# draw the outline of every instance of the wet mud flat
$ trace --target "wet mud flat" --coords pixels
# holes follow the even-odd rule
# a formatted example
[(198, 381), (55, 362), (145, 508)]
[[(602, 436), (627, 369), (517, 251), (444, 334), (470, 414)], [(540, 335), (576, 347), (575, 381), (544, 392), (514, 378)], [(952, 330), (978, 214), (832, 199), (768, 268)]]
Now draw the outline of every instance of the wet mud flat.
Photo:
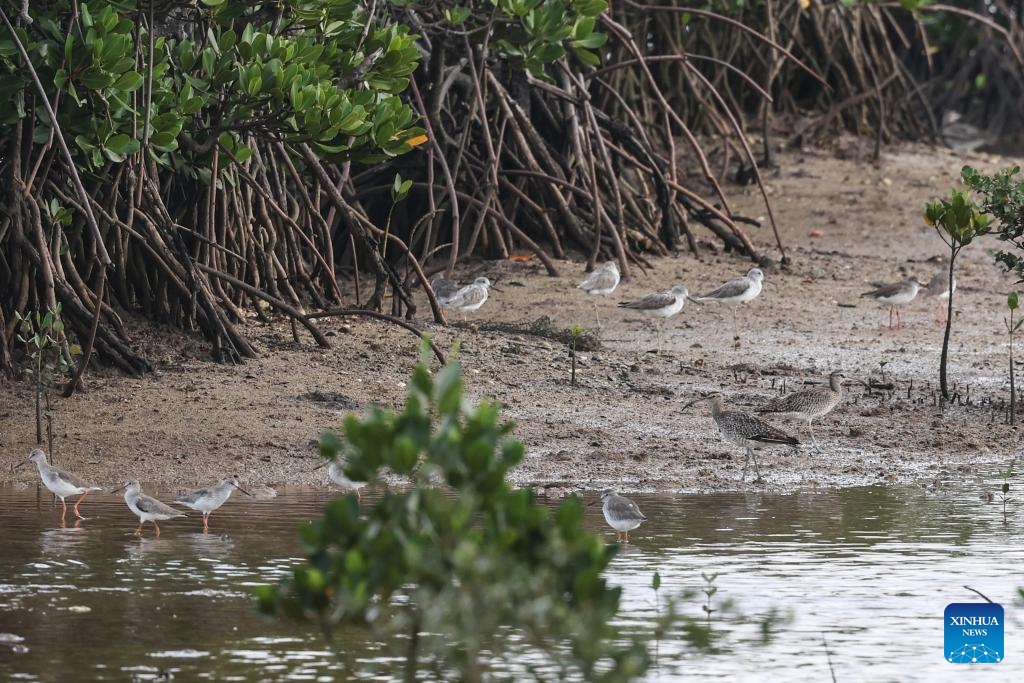
[[(464, 325), (421, 324), (443, 350), (458, 342), (470, 397), (500, 401), (529, 451), (515, 478), (553, 495), (583, 488), (665, 491), (755, 490), (778, 491), (975, 477), (979, 466), (1010, 464), (1020, 450), (1020, 430), (1005, 423), (1008, 390), (1005, 297), (1015, 282), (992, 262), (997, 240), (987, 237), (961, 253), (949, 369), (956, 400), (942, 406), (937, 390), (942, 328), (934, 323), (935, 301), (920, 297), (903, 310), (904, 329), (888, 330), (886, 308), (859, 296), (877, 285), (914, 275), (927, 282), (947, 248), (920, 217), (924, 202), (947, 193), (964, 162), (992, 171), (1012, 161), (986, 155), (965, 157), (920, 146), (890, 150), (877, 166), (819, 151), (786, 153), (778, 173), (766, 179), (789, 264), (767, 264), (763, 294), (736, 310), (688, 303), (680, 314), (666, 321), (660, 354), (651, 321), (614, 304), (681, 282), (697, 294), (748, 270), (750, 262), (711, 248), (634, 267), (610, 299), (597, 298), (601, 328), (596, 330), (592, 300), (574, 288), (584, 275), (581, 262), (559, 262), (560, 277), (550, 278), (537, 263), (479, 262), (456, 274), (461, 282), (485, 275), (502, 288)], [(204, 341), (133, 319), (134, 340), (157, 369), (141, 379), (101, 371), (90, 376), (87, 391), (57, 403), (55, 463), (105, 485), (131, 477), (180, 489), (237, 474), (253, 485), (326, 485), (315, 447), (320, 432), (372, 403), (400, 406), (410, 370), (419, 355), (419, 341), (406, 330), (363, 319), (322, 321), (333, 349), (319, 349), (307, 337), (296, 345), (286, 324), (253, 321), (245, 325), (261, 356), (238, 366), (214, 364)], [(777, 395), (825, 381), (834, 368), (848, 376), (846, 401), (814, 426), (820, 448), (774, 449), (759, 455), (763, 481), (739, 483), (744, 451), (720, 442), (705, 404), (684, 409), (696, 397), (719, 391), (731, 407), (752, 411)], [(0, 379), (0, 479), (30, 485), (36, 473), (27, 467), (11, 473), (10, 466), (26, 455), (34, 443), (32, 392), (27, 384)], [(578, 352), (578, 384), (571, 386), (568, 348), (562, 339), (531, 332), (539, 320), (555, 331), (581, 325), (600, 339), (600, 347)], [(751, 216), (765, 215), (756, 190), (730, 186), (733, 210)], [(766, 254), (777, 257), (768, 225), (749, 233)], [(809, 442), (805, 425), (778, 419), (776, 425)]]

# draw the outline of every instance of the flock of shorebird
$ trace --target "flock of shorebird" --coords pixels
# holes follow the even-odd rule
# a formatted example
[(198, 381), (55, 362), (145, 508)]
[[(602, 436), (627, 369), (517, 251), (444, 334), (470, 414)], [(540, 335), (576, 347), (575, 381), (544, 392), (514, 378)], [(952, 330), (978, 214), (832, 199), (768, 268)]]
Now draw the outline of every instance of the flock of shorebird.
[[(752, 268), (744, 275), (727, 281), (703, 295), (691, 297), (686, 286), (681, 284), (633, 300), (618, 302), (620, 308), (637, 311), (655, 318), (659, 353), (661, 348), (662, 321), (681, 312), (688, 299), (698, 303), (713, 302), (734, 306), (752, 301), (761, 293), (765, 276), (759, 268)], [(687, 406), (706, 401), (710, 404), (711, 415), (724, 442), (746, 449), (746, 457), (740, 481), (744, 481), (752, 459), (759, 480), (761, 475), (754, 450), (772, 446), (799, 447), (799, 440), (757, 416), (742, 411), (726, 409), (722, 396), (716, 394), (698, 399)], [(792, 393), (773, 400), (756, 412), (807, 422), (812, 444), (816, 445), (812, 423), (832, 411), (843, 399), (843, 373), (836, 371), (829, 376), (828, 384)], [(941, 318), (950, 295), (958, 286), (954, 277), (951, 287), (948, 270), (940, 268), (925, 287), (915, 276), (861, 294), (889, 308), (889, 328), (893, 329), (894, 314), (897, 328), (902, 327), (901, 308), (915, 299), (922, 288), (937, 302), (936, 321)], [(440, 304), (464, 315), (480, 308), (487, 300), (492, 284), (483, 276), (467, 286), (459, 286), (438, 273), (429, 281)], [(616, 532), (618, 541), (628, 542), (628, 534), (646, 519), (634, 501), (606, 489), (601, 495), (602, 511), (607, 522)], [(617, 263), (609, 260), (589, 273), (576, 287), (591, 295), (609, 297), (618, 287), (621, 277)], [(734, 343), (739, 344), (734, 308)], [(598, 329), (601, 323), (595, 300), (594, 311)]]
[[(103, 487), (94, 485), (73, 474), (51, 465), (42, 449), (37, 448), (32, 450), (27, 458), (16, 465), (16, 469), (28, 463), (36, 464), (42, 484), (62, 502), (61, 522), (65, 523), (68, 509), (66, 498), (78, 496), (71, 509), (78, 520), (86, 519), (79, 510), (79, 505), (91, 492), (102, 491)], [(161, 534), (158, 522), (187, 516), (185, 514), (142, 492), (140, 483), (136, 480), (128, 480), (121, 486), (108, 492), (112, 494), (124, 491), (124, 500), (131, 512), (139, 518), (139, 524), (134, 533), (140, 537), (144, 523), (152, 521), (157, 537)], [(209, 515), (226, 503), (235, 490), (250, 496), (254, 495), (241, 486), (238, 476), (230, 476), (211, 486), (190, 491), (176, 497), (175, 502), (202, 514), (203, 532), (209, 532)], [(346, 477), (342, 466), (336, 461), (331, 461), (328, 472), (330, 480), (345, 490), (353, 491), (360, 497), (360, 489), (365, 486), (365, 482), (355, 482)]]
[[(632, 300), (619, 302), (619, 307), (652, 316), (657, 320), (658, 350), (661, 345), (661, 321), (679, 313), (687, 300), (737, 305), (751, 301), (762, 292), (764, 273), (754, 267), (744, 275), (727, 281), (703, 295), (692, 297), (682, 284)], [(747, 453), (740, 481), (744, 481), (752, 459), (759, 480), (761, 475), (754, 449), (775, 446), (799, 447), (799, 440), (755, 415), (738, 410), (726, 409), (722, 395), (713, 394), (691, 402), (688, 406), (707, 401), (722, 441), (745, 449)], [(843, 399), (843, 373), (831, 372), (828, 383), (771, 400), (758, 413), (799, 420), (807, 423), (812, 443), (817, 446), (812, 423), (832, 411)], [(76, 518), (83, 519), (78, 507), (88, 494), (102, 489), (49, 464), (45, 452), (37, 448), (18, 467), (30, 462), (36, 465), (42, 482), (63, 503), (62, 523), (67, 515), (66, 497), (79, 496), (72, 508)], [(492, 284), (485, 276), (468, 285), (460, 287), (439, 274), (429, 281), (439, 303), (464, 315), (480, 308), (487, 300)], [(124, 492), (125, 503), (140, 522), (134, 534), (141, 535), (145, 522), (152, 522), (158, 536), (160, 532), (158, 522), (183, 517), (183, 513), (142, 492), (139, 481), (129, 480), (110, 493)], [(237, 476), (231, 476), (214, 485), (179, 495), (174, 502), (201, 513), (204, 533), (209, 530), (209, 516), (227, 501), (235, 490), (252, 495), (242, 487)], [(633, 501), (608, 490), (601, 494), (602, 511), (607, 522), (616, 532), (618, 541), (628, 542), (628, 533), (639, 526), (646, 518)], [(898, 328), (902, 325), (899, 309), (912, 301), (923, 286), (914, 276), (901, 282), (885, 285), (863, 295), (889, 307), (889, 325), (891, 330), (894, 312)], [(592, 271), (578, 286), (581, 291), (598, 296), (610, 296), (620, 283), (620, 272), (615, 261), (609, 261)], [(940, 307), (957, 285), (954, 278), (951, 288), (948, 272), (940, 270), (926, 286), (927, 294), (937, 299)], [(345, 474), (343, 464), (331, 460), (327, 474), (331, 481), (361, 497), (360, 489), (367, 483), (350, 480)]]

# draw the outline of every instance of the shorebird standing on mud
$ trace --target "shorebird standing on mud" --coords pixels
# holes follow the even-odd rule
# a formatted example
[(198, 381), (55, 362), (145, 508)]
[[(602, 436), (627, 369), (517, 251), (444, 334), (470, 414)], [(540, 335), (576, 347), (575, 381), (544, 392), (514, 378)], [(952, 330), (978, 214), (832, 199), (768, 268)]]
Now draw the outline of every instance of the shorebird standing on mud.
[(86, 519), (79, 513), (79, 505), (91, 491), (100, 491), (101, 487), (91, 485), (74, 475), (52, 466), (48, 463), (45, 451), (37, 448), (32, 450), (27, 458), (15, 467), (20, 467), (30, 461), (37, 466), (41, 480), (45, 487), (61, 500), (62, 506), (62, 512), (61, 523), (65, 522), (67, 510), (65, 498), (74, 495), (80, 496), (73, 505), (73, 512), (78, 519)]
[[(616, 261), (608, 261), (592, 271), (577, 287), (587, 293), (596, 296), (608, 296), (614, 292), (620, 281), (620, 272)], [(600, 331), (600, 322), (596, 300), (593, 302), (597, 327)]]
[(465, 313), (476, 311), (486, 302), (492, 285), (487, 277), (479, 277), (471, 284), (460, 288), (452, 295), (443, 302), (438, 301), (444, 306), (458, 311), (465, 320)]
[[(732, 278), (708, 293), (692, 298), (698, 302), (716, 302), (728, 305), (734, 306), (751, 301), (761, 293), (763, 285), (764, 273), (758, 268), (752, 268), (744, 276)], [(736, 309), (733, 308), (734, 346), (738, 348), (740, 344), (740, 339), (736, 319)]]
[(823, 417), (833, 410), (843, 399), (842, 383), (845, 378), (841, 371), (833, 371), (829, 377), (829, 384), (795, 392), (771, 401), (757, 412), (777, 415), (807, 422), (813, 444), (817, 445), (813, 430), (812, 420)]
[(758, 481), (761, 477), (754, 449), (777, 445), (796, 446), (800, 444), (799, 440), (787, 434), (757, 417), (741, 411), (724, 409), (722, 396), (713, 395), (690, 402), (684, 409), (698, 403), (706, 401), (710, 402), (711, 413), (722, 439), (726, 442), (746, 449), (746, 458), (741, 477), (741, 484), (744, 480), (751, 459), (753, 459)]
[(437, 300), (440, 305), (446, 305), (458, 292), (460, 288), (457, 284), (447, 279), (443, 272), (436, 274), (430, 278), (429, 282)]
[(892, 321), (895, 310), (898, 329), (903, 327), (899, 308), (909, 303), (917, 296), (921, 284), (914, 275), (900, 282), (884, 285), (874, 290), (861, 294), (861, 297), (871, 298), (882, 304), (889, 306), (889, 329), (893, 329)]
[(949, 298), (951, 293), (955, 292), (958, 284), (954, 275), (951, 288), (950, 285), (949, 272), (947, 267), (943, 267), (938, 269), (929, 281), (925, 291), (927, 297), (936, 299), (936, 312), (934, 320), (936, 324), (944, 322), (946, 318)]
[(657, 352), (661, 352), (661, 320), (675, 315), (681, 311), (688, 296), (688, 289), (683, 285), (677, 285), (668, 290), (649, 294), (637, 300), (619, 302), (618, 306), (625, 309), (634, 310), (656, 318), (656, 325), (658, 341)]

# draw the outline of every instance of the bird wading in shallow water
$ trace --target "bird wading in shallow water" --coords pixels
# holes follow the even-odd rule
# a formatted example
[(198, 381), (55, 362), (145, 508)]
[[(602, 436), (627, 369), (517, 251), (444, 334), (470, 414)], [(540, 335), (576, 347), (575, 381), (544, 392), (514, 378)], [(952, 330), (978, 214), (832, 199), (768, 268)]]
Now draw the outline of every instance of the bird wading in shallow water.
[(328, 474), (329, 478), (332, 482), (346, 491), (351, 491), (356, 493), (357, 499), (361, 501), (361, 489), (367, 485), (367, 482), (350, 480), (344, 472), (345, 464), (332, 459), (328, 466)]
[(642, 522), (646, 520), (646, 516), (641, 512), (635, 502), (628, 498), (621, 496), (610, 490), (605, 490), (601, 494), (602, 511), (606, 521), (616, 532), (616, 541), (629, 543), (628, 532), (639, 527)]
[(175, 518), (185, 518), (185, 514), (175, 510), (162, 502), (141, 492), (141, 486), (137, 480), (129, 480), (122, 486), (110, 492), (114, 494), (124, 490), (124, 498), (128, 508), (141, 520), (133, 535), (141, 536), (143, 524), (151, 520), (156, 530), (156, 536), (160, 536), (160, 529), (157, 522)]
[(774, 399), (756, 412), (777, 415), (807, 422), (811, 437), (812, 443), (817, 444), (813, 431), (812, 420), (824, 417), (843, 401), (843, 385), (844, 375), (839, 371), (833, 371), (829, 377), (829, 382), (827, 386), (820, 386), (792, 393), (782, 397)]
[(208, 522), (210, 514), (221, 507), (230, 497), (236, 489), (248, 496), (253, 495), (240, 486), (238, 476), (233, 476), (224, 479), (217, 484), (209, 487), (194, 490), (176, 497), (175, 502), (186, 506), (194, 510), (202, 513), (203, 529), (204, 534), (209, 531)]
[[(716, 302), (732, 306), (736, 306), (751, 301), (761, 293), (763, 287), (764, 273), (758, 268), (752, 268), (743, 276), (730, 279), (713, 290), (703, 295), (692, 298), (698, 302)], [(733, 309), (734, 346), (739, 348), (740, 340), (736, 319), (736, 308)]]
[(619, 302), (618, 307), (639, 312), (656, 318), (656, 326), (658, 343), (657, 350), (660, 354), (661, 348), (661, 320), (678, 314), (682, 309), (688, 296), (688, 289), (683, 285), (676, 285), (670, 289), (650, 294), (636, 300)]
[(897, 322), (896, 329), (903, 327), (900, 311), (901, 307), (911, 302), (917, 295), (921, 285), (916, 277), (912, 276), (900, 282), (884, 285), (874, 290), (861, 294), (861, 297), (871, 298), (880, 303), (889, 307), (889, 329), (893, 329), (893, 313), (895, 312)]
[(90, 485), (74, 475), (52, 466), (48, 463), (46, 454), (43, 450), (38, 448), (32, 450), (26, 460), (19, 463), (18, 468), (29, 462), (36, 464), (41, 480), (45, 487), (61, 500), (62, 506), (62, 524), (65, 520), (67, 511), (66, 497), (76, 495), (80, 496), (74, 504), (72, 509), (77, 519), (86, 519), (80, 514), (79, 506), (89, 492), (102, 490), (102, 487)]
[[(616, 261), (608, 261), (591, 271), (582, 282), (578, 284), (577, 288), (589, 294), (597, 296), (608, 296), (614, 292), (620, 281), (620, 272)], [(593, 301), (597, 328), (600, 329), (600, 321), (596, 301)]]

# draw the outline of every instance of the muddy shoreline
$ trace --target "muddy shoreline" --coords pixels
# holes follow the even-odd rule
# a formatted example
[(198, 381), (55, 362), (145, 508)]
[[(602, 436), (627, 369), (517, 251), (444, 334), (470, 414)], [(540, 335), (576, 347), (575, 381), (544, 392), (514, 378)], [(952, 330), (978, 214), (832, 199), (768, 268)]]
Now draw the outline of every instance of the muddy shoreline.
[[(682, 409), (693, 398), (716, 390), (733, 406), (751, 410), (778, 394), (824, 380), (838, 367), (850, 378), (847, 402), (814, 426), (821, 448), (764, 451), (759, 457), (764, 480), (741, 488), (774, 491), (973, 477), (979, 466), (1010, 464), (1020, 451), (1021, 430), (1004, 422), (1008, 389), (1005, 296), (1015, 283), (994, 264), (991, 254), (1000, 244), (988, 237), (961, 254), (950, 369), (960, 401), (942, 410), (936, 400), (941, 328), (933, 322), (935, 301), (921, 297), (904, 310), (905, 329), (888, 331), (885, 309), (858, 295), (878, 284), (914, 275), (927, 281), (947, 248), (920, 218), (924, 202), (948, 192), (964, 162), (991, 171), (1014, 163), (1011, 159), (911, 146), (889, 150), (878, 167), (819, 150), (782, 155), (780, 172), (766, 178), (790, 265), (768, 269), (762, 296), (736, 312), (741, 348), (733, 348), (733, 315), (728, 308), (688, 305), (665, 325), (663, 353), (656, 353), (651, 321), (616, 308), (614, 303), (680, 282), (698, 293), (747, 270), (750, 262), (714, 250), (657, 260), (647, 272), (636, 268), (610, 299), (599, 299), (601, 349), (579, 353), (579, 385), (571, 386), (565, 344), (523, 333), (487, 331), (485, 323), (528, 324), (547, 315), (555, 327), (594, 326), (592, 300), (573, 288), (585, 273), (580, 262), (559, 262), (560, 278), (548, 278), (539, 263), (481, 262), (457, 274), (462, 281), (484, 274), (504, 289), (469, 319), (480, 327), (423, 325), (443, 350), (459, 342), (470, 397), (498, 399), (529, 451), (514, 480), (555, 493), (612, 486), (624, 490), (710, 491), (739, 488), (744, 451), (719, 441), (706, 406)], [(131, 333), (156, 370), (139, 380), (104, 371), (89, 374), (88, 391), (57, 403), (55, 429), (57, 463), (103, 485), (131, 477), (166, 488), (181, 488), (238, 472), (246, 482), (264, 485), (325, 485), (315, 446), (319, 433), (372, 403), (399, 406), (420, 344), (408, 331), (366, 318), (322, 320), (333, 349), (321, 350), (303, 332), (300, 345), (293, 342), (288, 324), (249, 322), (245, 327), (261, 357), (234, 367), (210, 362), (206, 342), (135, 319)], [(0, 378), (0, 482), (26, 485), (37, 476), (32, 468), (11, 469), (34, 445), (34, 411), (30, 386)], [(756, 189), (729, 187), (734, 212), (764, 216)], [(777, 256), (769, 226), (749, 232), (764, 253)], [(778, 419), (775, 424), (807, 441), (806, 426)], [(870, 381), (893, 385), (891, 390), (868, 390)]]

